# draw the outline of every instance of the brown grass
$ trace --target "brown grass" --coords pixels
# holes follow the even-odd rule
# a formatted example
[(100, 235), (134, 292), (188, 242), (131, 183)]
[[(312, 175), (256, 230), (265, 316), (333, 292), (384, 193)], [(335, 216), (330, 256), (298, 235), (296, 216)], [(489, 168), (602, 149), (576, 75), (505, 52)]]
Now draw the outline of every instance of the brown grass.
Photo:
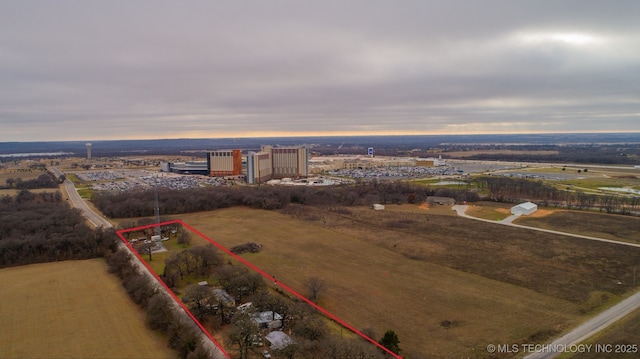
[(515, 221), (518, 224), (534, 227), (549, 229), (584, 235), (602, 238), (635, 243), (640, 243), (640, 235), (638, 230), (640, 227), (640, 218), (636, 217), (608, 214), (603, 214), (580, 211), (554, 210), (550, 215), (542, 215), (524, 216)]
[[(13, 189), (0, 189), (0, 196), (4, 196), (7, 195), (13, 197), (17, 195), (21, 190)], [(28, 189), (29, 192), (36, 193), (40, 193), (47, 192), (54, 193), (60, 191), (60, 189), (58, 188), (44, 188), (40, 189)]]
[(484, 219), (500, 221), (510, 216), (510, 208), (514, 205), (492, 202), (478, 202), (471, 205), (469, 205), (467, 210), (465, 213), (470, 216)]
[[(328, 290), (319, 303), (357, 328), (373, 327), (380, 338), (387, 329), (394, 329), (399, 335), (405, 355), (412, 357), (434, 356), (485, 357), (486, 344), (494, 342), (529, 342), (531, 336), (539, 336), (541, 340), (575, 325), (578, 319), (579, 306), (566, 300), (462, 271), (425, 260), (410, 260), (400, 251), (377, 242), (377, 233), (390, 234), (383, 221), (372, 226), (368, 220), (366, 226), (346, 220), (342, 223), (331, 213), (321, 212), (319, 221), (302, 221), (276, 212), (237, 208), (185, 215), (181, 219), (227, 247), (255, 240), (263, 245), (262, 253), (243, 255), (250, 261), (298, 291), (304, 292), (303, 282), (313, 275), (326, 280)], [(410, 225), (408, 221), (424, 222), (426, 218), (444, 218), (454, 227), (459, 218), (426, 215), (424, 211), (386, 211), (376, 212), (379, 216), (391, 216), (401, 225)], [(425, 249), (439, 252), (442, 244), (429, 242), (420, 237)], [(347, 232), (345, 227), (363, 229), (372, 237), (362, 236), (356, 231)], [(408, 235), (396, 232), (395, 237), (387, 240), (396, 242)], [(377, 211), (349, 208), (354, 211), (372, 213)], [(447, 321), (455, 324), (446, 328), (440, 324)]]
[(4, 289), (0, 313), (1, 322), (0, 331), (0, 357), (5, 358), (172, 358), (176, 355), (167, 348), (164, 340), (145, 326), (144, 314), (128, 297), (117, 278), (107, 273), (105, 261), (98, 259), (93, 260), (59, 262), (0, 269), (0, 288)]

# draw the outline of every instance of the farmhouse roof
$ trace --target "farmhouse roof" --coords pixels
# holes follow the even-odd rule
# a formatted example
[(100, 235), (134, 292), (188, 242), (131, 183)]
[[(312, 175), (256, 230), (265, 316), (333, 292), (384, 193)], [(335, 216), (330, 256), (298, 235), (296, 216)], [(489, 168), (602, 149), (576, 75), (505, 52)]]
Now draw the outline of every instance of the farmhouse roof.
[(235, 303), (235, 299), (228, 293), (225, 290), (221, 289), (214, 289), (213, 291), (213, 295), (219, 300), (226, 303)]

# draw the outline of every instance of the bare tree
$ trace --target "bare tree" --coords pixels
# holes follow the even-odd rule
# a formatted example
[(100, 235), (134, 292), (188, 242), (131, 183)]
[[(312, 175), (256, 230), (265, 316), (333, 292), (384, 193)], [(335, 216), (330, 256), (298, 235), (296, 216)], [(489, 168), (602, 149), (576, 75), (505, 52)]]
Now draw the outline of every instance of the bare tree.
[(178, 235), (177, 242), (178, 244), (182, 244), (184, 248), (188, 247), (191, 242), (191, 237), (190, 233), (186, 230), (182, 229)]
[(143, 254), (148, 254), (149, 258), (149, 261), (152, 261), (152, 256), (153, 248), (155, 247), (155, 243), (154, 242), (149, 240), (145, 240), (142, 244), (137, 247), (138, 251)]
[(240, 356), (240, 359), (247, 359), (247, 354), (248, 350), (251, 346), (254, 337), (260, 333), (257, 323), (252, 318), (250, 312), (239, 312), (232, 318), (232, 327), (229, 334), (229, 338), (232, 344), (237, 344)]
[(325, 285), (323, 280), (317, 277), (313, 276), (307, 280), (306, 284), (306, 288), (308, 292), (308, 299), (317, 304), (321, 295), (325, 292)]
[(198, 285), (193, 285), (187, 289), (183, 298), (184, 303), (195, 313), (199, 320), (203, 319), (206, 312), (209, 311), (212, 306), (214, 306), (215, 299), (212, 291), (209, 287)]

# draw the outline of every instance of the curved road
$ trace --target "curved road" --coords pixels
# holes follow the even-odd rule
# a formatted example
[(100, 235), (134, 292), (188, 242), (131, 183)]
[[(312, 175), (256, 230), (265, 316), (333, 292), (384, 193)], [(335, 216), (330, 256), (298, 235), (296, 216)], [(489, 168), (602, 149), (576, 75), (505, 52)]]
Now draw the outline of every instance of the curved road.
[[(638, 292), (628, 298), (601, 313), (572, 330), (563, 336), (537, 349), (540, 351), (529, 354), (525, 359), (550, 359), (559, 355), (571, 345), (579, 344), (640, 307), (640, 292)], [(494, 221), (473, 217), (466, 214), (467, 205), (454, 205), (453, 208), (459, 216), (475, 220), (527, 229), (597, 241), (640, 248), (640, 244), (631, 243), (605, 239), (562, 232), (513, 224), (512, 221), (519, 216), (511, 216), (501, 221)]]
[[(73, 207), (80, 209), (83, 215), (88, 220), (96, 227), (109, 228), (114, 226), (100, 215), (92, 210), (80, 196), (71, 180), (67, 179), (63, 183)], [(212, 358), (219, 359), (228, 359), (225, 355), (221, 353), (217, 346), (202, 332), (202, 342), (209, 344), (209, 354), (213, 354)], [(149, 270), (136, 256), (132, 256), (133, 260), (139, 271), (151, 277), (156, 285), (156, 289), (161, 291), (165, 289), (157, 282), (155, 277)], [(172, 296), (166, 293), (169, 298), (174, 304), (174, 309), (179, 312), (183, 310), (182, 309), (179, 304), (174, 302)], [(52, 173), (53, 171), (58, 178), (64, 174), (55, 167), (51, 167)], [(123, 243), (118, 244), (123, 248), (128, 249)], [(190, 320), (185, 313), (183, 314)]]

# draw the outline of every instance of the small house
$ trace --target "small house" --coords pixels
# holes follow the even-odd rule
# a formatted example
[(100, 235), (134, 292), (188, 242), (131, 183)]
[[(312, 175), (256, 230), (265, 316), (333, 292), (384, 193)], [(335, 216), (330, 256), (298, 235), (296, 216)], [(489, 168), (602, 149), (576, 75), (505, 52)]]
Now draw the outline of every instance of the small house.
[(264, 328), (275, 329), (282, 327), (282, 322), (283, 316), (276, 312), (270, 311), (266, 311), (264, 312), (257, 313), (252, 317), (253, 321), (257, 323), (260, 328)]
[(226, 307), (235, 307), (236, 302), (234, 297), (233, 297), (223, 289), (214, 289), (213, 292), (213, 296), (221, 303)]

